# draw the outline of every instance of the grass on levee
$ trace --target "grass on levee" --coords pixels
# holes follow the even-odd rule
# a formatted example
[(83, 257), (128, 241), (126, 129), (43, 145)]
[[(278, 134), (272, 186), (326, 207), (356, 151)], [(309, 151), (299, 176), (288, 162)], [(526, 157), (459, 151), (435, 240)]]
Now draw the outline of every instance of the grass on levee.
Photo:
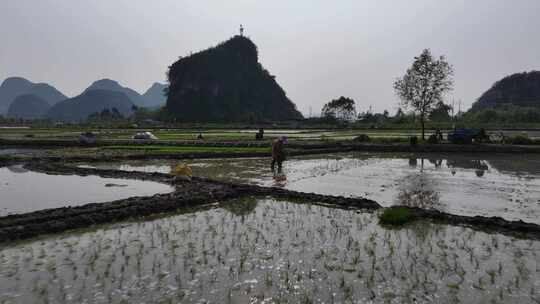
[(415, 219), (413, 215), (409, 209), (402, 207), (392, 207), (390, 208), (385, 208), (379, 215), (379, 220), (382, 225), (389, 226), (393, 226), (397, 227), (409, 223)]
[(135, 151), (141, 151), (147, 153), (167, 154), (180, 153), (270, 153), (270, 147), (208, 147), (200, 146), (202, 147), (188, 146), (171, 146), (151, 145), (139, 146), (121, 145), (116, 146), (109, 146), (100, 148), (103, 150), (112, 150)]

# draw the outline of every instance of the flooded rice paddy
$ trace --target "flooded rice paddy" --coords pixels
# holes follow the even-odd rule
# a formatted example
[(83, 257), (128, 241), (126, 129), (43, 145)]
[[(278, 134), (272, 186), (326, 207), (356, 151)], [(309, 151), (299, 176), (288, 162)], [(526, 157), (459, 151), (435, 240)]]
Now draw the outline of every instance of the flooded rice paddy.
[(540, 299), (540, 242), (481, 232), (467, 228), (421, 222), (413, 223), (402, 229), (385, 229), (379, 225), (375, 214), (267, 199), (249, 199), (223, 203), (219, 206), (187, 210), (171, 216), (139, 222), (127, 222), (4, 245), (0, 249), (0, 303), (510, 303), (538, 303)]
[(43, 150), (38, 149), (20, 148), (0, 148), (0, 156), (4, 156), (6, 155), (13, 156), (28, 155), (32, 155), (39, 152), (43, 153)]
[[(451, 154), (447, 155), (435, 154), (355, 153), (320, 156), (298, 157), (292, 158), (284, 164), (284, 178), (275, 178), (269, 167), (269, 159), (260, 158), (213, 160), (198, 160), (187, 162), (193, 169), (194, 175), (223, 180), (244, 182), (267, 186), (284, 187), (288, 189), (323, 194), (366, 197), (372, 199), (385, 206), (396, 205), (405, 205), (436, 209), (455, 214), (466, 215), (500, 216), (506, 219), (523, 221), (540, 224), (540, 156), (536, 155)], [(104, 164), (94, 166), (120, 169), (130, 171), (155, 171), (168, 173), (176, 163), (163, 161), (147, 162), (127, 162), (116, 165)]]
[(0, 167), (0, 216), (16, 213), (21, 213), (51, 208), (80, 205), (88, 203), (104, 202), (136, 196), (147, 196), (159, 193), (168, 193), (174, 190), (171, 186), (155, 182), (108, 178), (103, 178), (95, 176), (51, 175), (29, 171), (18, 165), (7, 167)]

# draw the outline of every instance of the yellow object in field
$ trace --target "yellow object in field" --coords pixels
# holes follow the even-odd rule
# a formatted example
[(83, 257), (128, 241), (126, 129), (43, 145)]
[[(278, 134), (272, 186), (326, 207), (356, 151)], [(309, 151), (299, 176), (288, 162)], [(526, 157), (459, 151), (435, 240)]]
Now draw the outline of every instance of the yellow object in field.
[(191, 180), (192, 174), (192, 168), (185, 164), (179, 164), (181, 165), (177, 165), (171, 173), (177, 177), (183, 178), (189, 180)]

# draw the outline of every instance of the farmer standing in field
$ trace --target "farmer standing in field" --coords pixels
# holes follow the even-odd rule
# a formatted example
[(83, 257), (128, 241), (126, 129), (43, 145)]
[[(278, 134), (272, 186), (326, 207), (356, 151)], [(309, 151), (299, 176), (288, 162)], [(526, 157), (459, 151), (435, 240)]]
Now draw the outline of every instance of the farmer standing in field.
[(275, 166), (277, 162), (278, 169), (277, 173), (281, 173), (282, 169), (282, 164), (284, 160), (285, 162), (286, 156), (284, 146), (284, 145), (288, 143), (287, 137), (283, 136), (274, 140), (272, 144), (272, 156), (271, 169), (274, 173), (275, 171)]

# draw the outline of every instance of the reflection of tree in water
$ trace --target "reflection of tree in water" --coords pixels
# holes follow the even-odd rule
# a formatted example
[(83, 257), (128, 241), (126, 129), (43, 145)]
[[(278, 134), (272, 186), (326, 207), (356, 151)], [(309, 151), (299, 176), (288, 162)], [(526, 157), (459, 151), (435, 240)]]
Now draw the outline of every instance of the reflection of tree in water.
[(425, 173), (420, 172), (418, 173), (411, 174), (403, 178), (401, 184), (399, 192), (397, 196), (397, 204), (412, 207), (416, 207), (426, 209), (432, 209), (443, 210), (444, 206), (440, 201), (439, 193), (434, 190), (433, 186), (433, 182)]
[(489, 167), (485, 161), (481, 160), (464, 159), (460, 158), (452, 159), (448, 158), (450, 159), (447, 159), (447, 167), (452, 168), (475, 169), (475, 173), (478, 177), (482, 177), (485, 173), (485, 171), (489, 170)]
[[(470, 169), (475, 169), (475, 173), (478, 177), (482, 177), (489, 168), (486, 161), (482, 160), (478, 160), (463, 158), (448, 158), (446, 161), (447, 166), (452, 169), (451, 172), (454, 175), (456, 172), (455, 168)], [(428, 157), (427, 159), (430, 164), (434, 164), (435, 168), (441, 168), (443, 161), (443, 157)], [(409, 167), (416, 167), (419, 161), (415, 158), (409, 158)], [(421, 158), (421, 166), (423, 170), (424, 164), (424, 158)]]
[(436, 169), (437, 168), (441, 167), (443, 159), (441, 158), (428, 158), (428, 160), (431, 164), (435, 165)]
[(233, 200), (228, 202), (224, 202), (221, 207), (226, 210), (237, 216), (242, 216), (242, 217), (251, 213), (256, 209), (258, 201), (255, 197), (245, 197), (245, 198)]
[(8, 166), (6, 167), (10, 172), (15, 173), (25, 173), (29, 171), (30, 170), (25, 169), (22, 165), (15, 165), (11, 166)]
[(502, 172), (517, 176), (536, 175), (540, 175), (540, 157), (537, 155), (527, 155), (527, 157), (524, 157), (512, 155), (505, 155), (504, 157), (500, 157), (491, 159), (488, 162), (493, 168), (500, 172)]

